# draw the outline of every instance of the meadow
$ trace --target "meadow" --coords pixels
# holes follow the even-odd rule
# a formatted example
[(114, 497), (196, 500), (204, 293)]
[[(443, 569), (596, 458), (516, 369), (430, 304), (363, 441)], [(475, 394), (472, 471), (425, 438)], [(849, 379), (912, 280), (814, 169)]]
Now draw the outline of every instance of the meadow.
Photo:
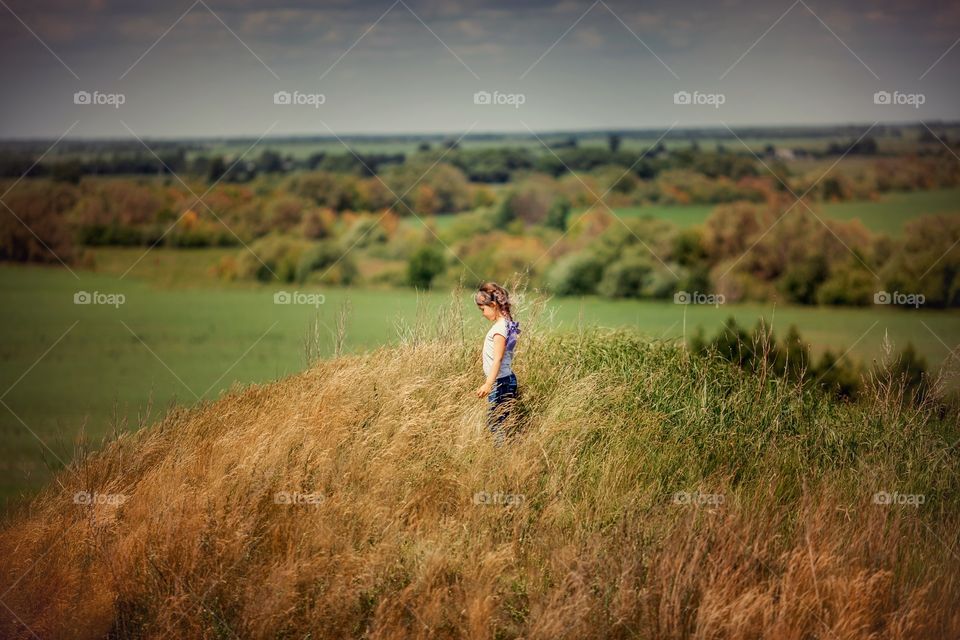
[[(262, 383), (300, 372), (313, 360), (395, 344), (446, 302), (456, 281), (501, 280), (524, 271), (534, 287), (552, 292), (544, 322), (559, 333), (587, 327), (629, 328), (648, 338), (687, 343), (701, 330), (710, 339), (730, 316), (747, 329), (763, 318), (781, 336), (794, 324), (816, 358), (828, 350), (869, 366), (889, 347), (895, 354), (911, 343), (930, 371), (955, 370), (960, 331), (955, 265), (960, 176), (939, 143), (923, 139), (924, 128), (877, 131), (870, 147), (843, 156), (852, 128), (740, 132), (753, 154), (720, 132), (688, 131), (666, 138), (662, 149), (644, 132), (621, 136), (601, 132), (543, 133), (556, 156), (532, 136), (508, 135), (464, 139), (462, 149), (446, 149), (442, 137), (350, 138), (362, 160), (328, 139), (269, 140), (236, 171), (224, 164), (242, 148), (237, 140), (166, 141), (163, 168), (145, 150), (78, 142), (49, 156), (8, 156), (8, 206), (22, 217), (0, 217), (0, 328), (6, 338), (0, 348), (0, 499), (32, 493), (73, 458), (84, 433), (96, 447), (108, 435), (152, 424), (171, 406), (210, 401), (237, 384)], [(823, 218), (832, 218), (844, 240), (801, 211), (772, 224), (793, 202), (768, 171), (777, 152), (807, 150), (782, 164), (788, 180), (815, 188), (810, 202)], [(877, 289), (924, 292), (928, 307), (922, 310), (870, 306)], [(623, 225), (604, 215), (579, 217), (598, 189), (618, 183), (612, 198)], [(725, 294), (731, 305), (673, 305), (672, 296), (682, 290)], [(78, 291), (124, 296), (123, 305), (74, 305)], [(323, 294), (323, 304), (274, 304), (278, 291)], [(476, 338), (484, 330), (476, 314), (468, 313), (462, 332)], [(868, 277), (847, 251), (866, 256), (878, 281)], [(871, 235), (842, 222), (859, 218)], [(918, 223), (904, 233), (905, 222), (934, 214)], [(71, 268), (63, 269), (53, 256), (65, 256)], [(671, 223), (648, 224), (644, 216)]]
[(0, 528), (0, 582), (8, 585), (3, 602), (17, 616), (0, 616), (0, 635), (7, 638), (200, 637), (303, 638), (685, 638), (809, 640), (823, 638), (948, 638), (960, 634), (960, 561), (953, 551), (960, 542), (958, 458), (947, 453), (957, 434), (956, 407), (906, 402), (896, 381), (881, 371), (862, 403), (848, 404), (776, 377), (750, 373), (630, 331), (588, 330), (560, 335), (532, 321), (517, 362), (524, 390), (512, 413), (509, 446), (495, 450), (483, 426), (483, 401), (472, 397), (477, 346), (461, 334), (459, 301), (394, 347), (318, 362), (302, 373), (268, 384), (234, 391), (209, 405), (173, 411), (153, 427), (119, 437), (97, 453), (80, 446), (75, 462)]
[(904, 224), (908, 221), (923, 215), (946, 214), (955, 213), (960, 205), (960, 188), (923, 191), (886, 193), (872, 201), (827, 202), (823, 207), (825, 214), (831, 218), (841, 220), (859, 219), (869, 230), (894, 236), (901, 234)]
[[(895, 236), (900, 235), (906, 222), (925, 215), (948, 214), (956, 212), (960, 206), (960, 188), (949, 188), (924, 191), (884, 193), (875, 199), (839, 202), (827, 202), (820, 205), (823, 218), (842, 220), (859, 219), (869, 231)], [(716, 205), (659, 205), (619, 207), (613, 209), (616, 214), (625, 218), (643, 216), (667, 220), (682, 228), (689, 228), (703, 223), (714, 209)], [(442, 216), (437, 218), (440, 228), (449, 223)]]
[[(119, 277), (144, 254), (142, 249), (97, 249), (96, 272), (78, 270), (79, 281), (62, 268), (0, 267), (0, 295), (5, 301), (0, 320), (5, 339), (0, 351), (0, 387), (5, 408), (0, 423), (4, 483), (0, 492), (5, 498), (32, 491), (49, 479), (49, 467), (58, 468), (70, 460), (82, 432), (95, 444), (112, 432), (151, 423), (174, 403), (188, 405), (215, 398), (233, 385), (270, 381), (302, 370), (307, 364), (307, 344), (315, 355), (330, 357), (337, 351), (358, 352), (395, 342), (449, 301), (449, 292), (419, 293), (395, 289), (302, 289), (325, 296), (322, 305), (274, 304), (274, 293), (296, 287), (221, 282), (212, 274), (210, 266), (233, 249), (174, 250), (155, 248), (123, 280)], [(933, 369), (945, 364), (950, 346), (960, 343), (960, 312), (756, 305), (688, 306), (659, 301), (609, 300), (590, 297), (551, 299), (543, 321), (561, 332), (592, 326), (631, 328), (649, 337), (669, 340), (689, 338), (699, 326), (712, 336), (729, 316), (750, 327), (762, 316), (780, 333), (793, 323), (817, 353), (828, 347), (862, 361), (880, 357), (885, 335), (900, 349), (910, 340)], [(74, 305), (76, 291), (125, 295), (123, 305)], [(483, 325), (465, 296), (465, 336), (482, 336)], [(337, 347), (338, 319), (346, 304), (348, 309), (342, 345)]]
[[(949, 214), (956, 212), (960, 206), (960, 187), (923, 191), (893, 192), (880, 195), (875, 199), (838, 202), (827, 202), (820, 205), (823, 219), (850, 220), (859, 219), (869, 231), (896, 236), (900, 235), (906, 222), (926, 215)], [(703, 223), (717, 205), (702, 204), (680, 205), (653, 205), (643, 206), (614, 207), (613, 211), (622, 218), (645, 217), (667, 220), (681, 228), (690, 228)], [(455, 222), (469, 214), (444, 214), (424, 218), (438, 230), (447, 229)], [(421, 222), (414, 217), (403, 219), (403, 225), (411, 229), (420, 228)], [(585, 213), (586, 209), (577, 209), (575, 216)]]

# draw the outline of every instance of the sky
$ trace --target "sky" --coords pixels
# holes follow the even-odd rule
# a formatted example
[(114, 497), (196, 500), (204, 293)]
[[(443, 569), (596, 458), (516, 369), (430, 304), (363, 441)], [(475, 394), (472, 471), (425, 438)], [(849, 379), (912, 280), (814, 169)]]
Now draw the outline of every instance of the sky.
[(513, 132), (570, 130), (960, 120), (960, 3), (947, 1), (865, 0), (675, 0), (648, 2), (597, 1), (413, 0), (362, 1), (154, 0), (0, 0), (0, 80), (5, 90), (0, 106), (0, 138), (109, 137), (188, 137)]

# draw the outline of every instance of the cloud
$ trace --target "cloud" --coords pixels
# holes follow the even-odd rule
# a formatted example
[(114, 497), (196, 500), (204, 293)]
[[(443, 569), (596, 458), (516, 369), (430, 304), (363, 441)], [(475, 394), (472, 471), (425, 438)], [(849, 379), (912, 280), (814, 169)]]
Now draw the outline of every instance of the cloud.
[(581, 26), (572, 32), (573, 40), (582, 46), (587, 48), (596, 49), (601, 47), (607, 42), (605, 38), (597, 28), (593, 27), (585, 27)]
[(631, 13), (623, 19), (630, 25), (632, 29), (636, 30), (664, 25), (664, 19), (662, 15), (648, 12), (641, 11)]
[(462, 19), (455, 22), (454, 24), (458, 31), (468, 38), (481, 38), (485, 36), (487, 32), (484, 26), (476, 20)]

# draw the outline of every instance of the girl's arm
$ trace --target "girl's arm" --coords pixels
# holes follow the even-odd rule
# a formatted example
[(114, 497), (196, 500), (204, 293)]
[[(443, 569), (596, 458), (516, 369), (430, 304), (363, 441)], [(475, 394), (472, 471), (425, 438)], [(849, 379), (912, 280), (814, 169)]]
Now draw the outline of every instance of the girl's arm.
[(487, 395), (491, 392), (502, 362), (506, 349), (506, 336), (497, 333), (494, 337), (494, 348), (493, 359), (491, 369), (484, 384), (476, 391), (477, 397), (482, 397)]

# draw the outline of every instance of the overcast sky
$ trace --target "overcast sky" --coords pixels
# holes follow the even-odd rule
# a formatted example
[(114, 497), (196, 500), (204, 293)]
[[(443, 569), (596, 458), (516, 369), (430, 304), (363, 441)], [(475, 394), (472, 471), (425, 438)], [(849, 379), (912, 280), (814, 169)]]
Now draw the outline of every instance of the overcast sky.
[[(70, 128), (70, 136), (130, 137), (130, 131), (149, 137), (355, 133), (509, 131), (721, 125), (803, 124), (960, 119), (960, 3), (898, 0), (785, 1), (691, 0), (637, 2), (450, 0), (347, 1), (183, 0), (159, 3), (154, 0), (1, 0), (0, 5), (0, 72), (4, 88), (0, 114), (0, 137), (58, 137)], [(874, 104), (876, 91), (922, 94), (921, 106)], [(123, 94), (123, 105), (74, 104), (77, 91)], [(324, 95), (324, 104), (274, 104), (276, 91)], [(477, 91), (521, 94), (522, 104), (474, 104)], [(705, 104), (674, 104), (677, 91), (722, 94), (722, 98), (698, 96)]]

